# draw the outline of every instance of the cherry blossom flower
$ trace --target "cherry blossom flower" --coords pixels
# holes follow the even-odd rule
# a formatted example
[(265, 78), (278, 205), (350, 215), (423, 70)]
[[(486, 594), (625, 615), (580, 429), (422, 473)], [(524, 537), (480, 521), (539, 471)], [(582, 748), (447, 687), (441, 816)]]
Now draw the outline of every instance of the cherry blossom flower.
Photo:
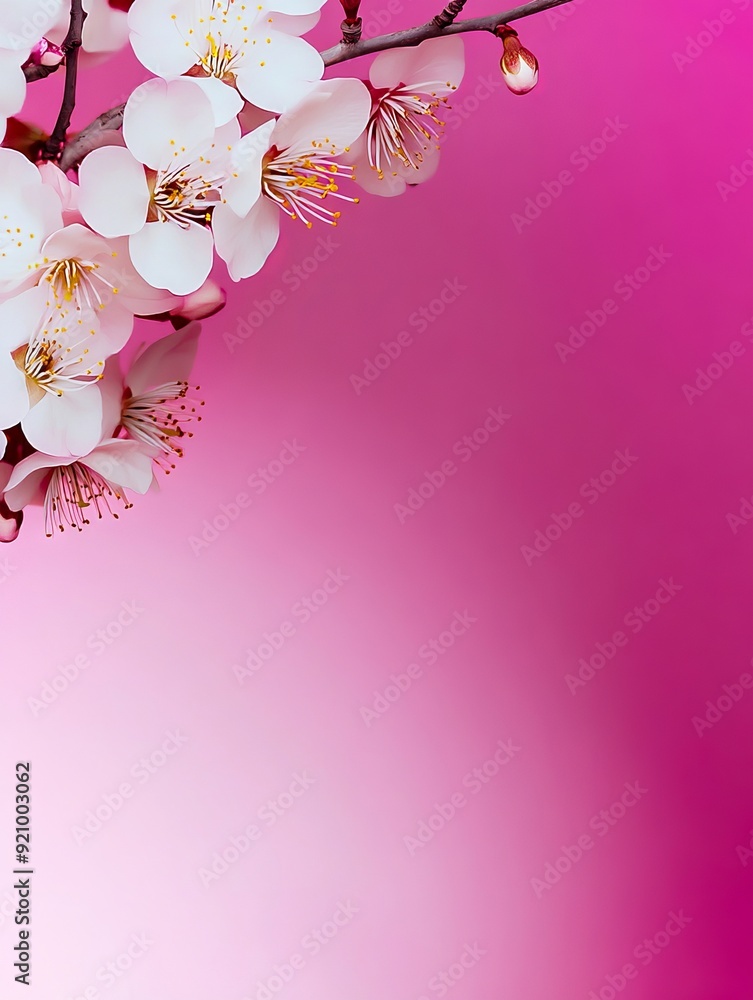
[(369, 116), (370, 101), (367, 89), (359, 80), (337, 79), (317, 84), (301, 102), (278, 119), (267, 122), (238, 141), (233, 148), (232, 172), (223, 189), (224, 203), (214, 210), (213, 229), (218, 254), (226, 261), (230, 275), (236, 281), (258, 272), (277, 243), (280, 211), (310, 227), (315, 220), (335, 225), (341, 213), (332, 203), (359, 201), (340, 192), (338, 180), (352, 180), (353, 168), (342, 163), (339, 158), (363, 131)]
[(102, 423), (102, 401), (97, 383), (104, 371), (104, 361), (109, 353), (106, 343), (92, 325), (92, 315), (78, 308), (58, 308), (45, 287), (35, 286), (0, 304), (0, 427), (9, 428), (19, 423), (28, 442), (36, 449), (58, 455), (84, 454), (93, 448), (101, 437)]
[(364, 135), (355, 143), (348, 160), (356, 165), (356, 182), (370, 193), (389, 197), (402, 194), (408, 184), (417, 184), (429, 179), (437, 171), (439, 160), (439, 138), (444, 124), (438, 116), (439, 108), (459, 86), (464, 74), (464, 47), (462, 39), (455, 35), (425, 40), (418, 47), (381, 52), (374, 60), (369, 71), (369, 85), (372, 96), (372, 110)]
[(112, 146), (98, 148), (86, 156), (80, 167), (80, 210), (88, 225), (105, 237), (129, 236), (129, 253), (136, 271), (151, 285), (184, 296), (198, 289), (208, 276), (213, 260), (213, 239), (209, 222), (227, 174), (230, 144), (239, 137), (240, 128), (235, 120), (216, 130), (212, 104), (195, 82), (184, 78), (171, 81), (151, 80), (134, 91), (125, 108), (123, 130), (126, 147)]
[(312, 24), (310, 16), (318, 12), (325, 0), (269, 0), (263, 5), (234, 0), (136, 0), (129, 13), (132, 46), (137, 57), (148, 70), (166, 78), (187, 74), (220, 83), (228, 89), (236, 88), (244, 98), (260, 107), (277, 112), (286, 111), (305, 94), (312, 83), (321, 79), (324, 67), (321, 55), (298, 35)]
[(43, 182), (39, 172), (21, 153), (10, 149), (0, 148), (0, 259), (0, 296), (11, 292), (28, 279), (29, 269), (38, 258), (45, 239), (62, 226), (61, 202), (54, 189)]
[(63, 532), (66, 526), (81, 531), (94, 515), (100, 519), (107, 513), (118, 519), (117, 505), (128, 510), (132, 505), (125, 493), (126, 489), (144, 495), (150, 488), (154, 480), (152, 450), (136, 440), (105, 439), (87, 454), (80, 457), (55, 457), (38, 452), (22, 460), (15, 467), (6, 487), (4, 499), (11, 511), (19, 511), (32, 503), (42, 502), (46, 536), (51, 537), (56, 529)]

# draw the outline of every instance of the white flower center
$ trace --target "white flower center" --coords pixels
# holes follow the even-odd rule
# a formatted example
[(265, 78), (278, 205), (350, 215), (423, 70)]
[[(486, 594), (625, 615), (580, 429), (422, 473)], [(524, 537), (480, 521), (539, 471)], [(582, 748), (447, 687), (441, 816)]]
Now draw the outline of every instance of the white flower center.
[(89, 506), (93, 507), (100, 520), (105, 512), (118, 519), (119, 515), (111, 506), (112, 501), (120, 502), (125, 510), (133, 506), (125, 497), (120, 488), (80, 462), (54, 468), (46, 491), (44, 503), (45, 529), (47, 537), (52, 537), (55, 528), (62, 532), (68, 526), (80, 531), (91, 522), (87, 516)]
[[(72, 258), (55, 261), (45, 269), (41, 280), (46, 280), (51, 286), (57, 305), (61, 307), (72, 302), (79, 306), (84, 306), (93, 311), (104, 309), (112, 297), (119, 294), (119, 288), (103, 276), (99, 262)], [(47, 265), (46, 261), (40, 267)]]
[(422, 91), (420, 87), (432, 85), (419, 85), (408, 88), (400, 86), (389, 91), (377, 100), (367, 127), (366, 132), (369, 164), (383, 177), (385, 170), (391, 170), (390, 160), (397, 157), (405, 166), (418, 169), (429, 146), (437, 143), (445, 123), (436, 116), (435, 111), (446, 99)]
[(161, 385), (139, 395), (127, 398), (124, 403), (121, 422), (131, 437), (144, 443), (158, 448), (161, 453), (156, 461), (167, 473), (176, 466), (170, 461), (175, 457), (183, 457), (182, 438), (193, 436), (192, 432), (186, 430), (183, 425), (195, 420), (200, 422), (202, 418), (198, 411), (205, 403), (188, 395), (191, 389), (186, 381), (177, 381)]
[(81, 329), (73, 333), (65, 323), (67, 312), (53, 310), (26, 345), (20, 347), (12, 354), (17, 366), (25, 374), (32, 404), (38, 402), (46, 393), (61, 396), (66, 392), (79, 390), (101, 379), (104, 369), (104, 360), (91, 360), (88, 338), (97, 332), (92, 328), (86, 333), (81, 317), (76, 323)]
[(220, 192), (227, 173), (213, 168), (210, 160), (201, 156), (198, 162), (164, 171), (159, 171), (151, 177), (152, 194), (148, 221), (173, 222), (187, 229), (192, 224), (206, 225), (211, 220), (211, 210), (221, 197)]
[(329, 197), (357, 204), (360, 199), (341, 194), (335, 179), (353, 180), (355, 168), (337, 162), (325, 147), (325, 143), (315, 142), (311, 151), (304, 154), (279, 150), (273, 146), (265, 158), (262, 175), (262, 185), (264, 193), (275, 202), (293, 219), (299, 218), (311, 229), (313, 218), (335, 226), (342, 212), (323, 207), (322, 202)]

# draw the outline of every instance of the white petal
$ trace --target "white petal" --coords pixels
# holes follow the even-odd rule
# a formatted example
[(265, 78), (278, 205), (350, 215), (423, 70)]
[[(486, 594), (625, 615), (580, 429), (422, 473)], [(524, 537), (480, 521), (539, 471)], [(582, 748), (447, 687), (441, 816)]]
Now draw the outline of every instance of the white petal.
[(394, 49), (379, 53), (374, 60), (370, 69), (369, 78), (375, 88), (393, 88), (400, 84), (410, 87), (418, 85), (422, 92), (445, 94), (457, 88), (462, 80), (464, 72), (464, 42), (459, 36), (445, 36), (424, 41), (419, 46)]
[(195, 359), (201, 327), (199, 323), (191, 323), (185, 327), (159, 340), (147, 347), (134, 362), (125, 380), (133, 396), (137, 396), (149, 389), (175, 381), (188, 381)]
[(26, 93), (26, 80), (20, 65), (23, 59), (19, 54), (0, 49), (0, 115), (6, 118), (16, 114), (22, 108)]
[(275, 129), (275, 121), (271, 120), (240, 139), (234, 145), (231, 157), (231, 175), (223, 186), (223, 196), (228, 205), (240, 216), (245, 216), (261, 195), (262, 159), (270, 148), (272, 135)]
[(371, 111), (371, 99), (367, 88), (361, 81), (350, 78), (342, 78), (318, 83), (298, 105), (280, 118), (273, 136), (274, 143), (278, 148), (305, 151), (310, 149), (313, 142), (322, 143), (339, 151), (351, 145), (363, 132)]
[(136, 88), (126, 104), (123, 122), (123, 134), (126, 144), (136, 158), (155, 170), (166, 169), (177, 161), (183, 163), (192, 160), (194, 152), (204, 150), (211, 142), (215, 128), (212, 104), (202, 89), (192, 80), (185, 78), (168, 81), (155, 78)]
[(18, 463), (15, 467), (6, 488), (5, 499), (9, 507), (13, 510), (20, 510), (38, 497), (36, 495), (46, 475), (53, 469), (60, 466), (72, 464), (76, 458), (62, 458), (51, 456), (37, 452)]
[(42, 322), (43, 314), (47, 301), (47, 289), (38, 287), (32, 287), (8, 299), (0, 305), (0, 348), (4, 351), (11, 352), (23, 344), (27, 344)]
[(268, 10), (285, 14), (297, 16), (309, 14), (318, 11), (323, 7), (325, 0), (268, 0), (265, 5)]
[(215, 126), (219, 127), (228, 123), (239, 114), (243, 107), (243, 100), (235, 88), (214, 77), (192, 77), (192, 82), (200, 87), (210, 101), (215, 119)]
[(101, 438), (102, 422), (102, 402), (99, 387), (92, 385), (80, 390), (66, 392), (62, 396), (46, 393), (43, 399), (33, 406), (22, 421), (22, 429), (30, 444), (42, 453), (64, 456), (78, 456), (86, 454), (94, 448)]
[(84, 464), (111, 482), (140, 494), (147, 492), (154, 478), (153, 467), (154, 450), (144, 446), (140, 442), (123, 439), (112, 439), (102, 443), (84, 459)]
[(210, 272), (213, 260), (213, 238), (209, 229), (194, 225), (184, 229), (170, 222), (154, 222), (148, 224), (139, 232), (131, 236), (129, 243), (131, 258), (136, 269), (146, 281), (158, 288), (164, 288), (177, 295), (186, 295), (200, 287)]
[[(186, 44), (188, 26), (185, 15), (187, 5), (181, 0), (137, 0), (130, 8), (128, 17), (131, 45), (138, 60), (153, 73), (166, 78), (180, 75), (188, 71), (197, 61), (196, 54), (191, 46)], [(183, 18), (178, 17), (183, 13)]]
[(257, 35), (257, 45), (249, 45), (244, 63), (237, 70), (237, 86), (245, 99), (264, 109), (275, 111), (283, 111), (293, 106), (309, 88), (310, 84), (321, 79), (324, 67), (321, 56), (309, 43), (278, 31), (271, 30)]
[(80, 211), (87, 223), (106, 238), (136, 233), (145, 223), (150, 196), (143, 165), (124, 147), (103, 147), (88, 154), (81, 163), (79, 174), (80, 192)]
[(279, 13), (275, 13), (270, 16), (275, 29), (289, 35), (299, 37), (305, 34), (314, 28), (319, 22), (321, 18), (321, 10), (317, 10), (309, 14), (301, 15), (292, 15)]
[(0, 428), (6, 429), (19, 423), (29, 410), (29, 397), (24, 373), (20, 371), (9, 354), (2, 350), (0, 354)]
[(218, 255), (226, 262), (230, 276), (236, 282), (259, 272), (279, 240), (279, 208), (267, 198), (261, 197), (245, 218), (241, 219), (227, 206), (221, 204), (215, 208), (213, 216), (213, 228)]

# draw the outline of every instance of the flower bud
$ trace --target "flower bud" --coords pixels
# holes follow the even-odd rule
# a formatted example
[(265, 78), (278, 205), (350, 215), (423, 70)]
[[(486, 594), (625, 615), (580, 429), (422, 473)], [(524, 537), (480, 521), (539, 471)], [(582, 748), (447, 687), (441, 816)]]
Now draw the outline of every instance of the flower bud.
[(520, 95), (530, 92), (537, 85), (539, 74), (539, 66), (536, 57), (528, 50), (521, 45), (517, 33), (507, 25), (499, 25), (496, 32), (503, 42), (504, 52), (500, 63), (500, 67), (507, 87), (514, 93)]
[(227, 297), (225, 291), (209, 277), (198, 290), (184, 297), (181, 305), (171, 310), (170, 315), (188, 322), (206, 319), (220, 311), (225, 306)]
[(345, 13), (345, 17), (349, 24), (353, 24), (358, 17), (361, 0), (340, 0), (340, 1)]
[(18, 537), (23, 519), (23, 511), (12, 511), (8, 506), (4, 500), (0, 500), (0, 543), (8, 543), (13, 541)]
[(28, 62), (29, 64), (51, 67), (59, 65), (62, 61), (65, 54), (62, 48), (49, 41), (47, 38), (43, 37), (32, 49)]

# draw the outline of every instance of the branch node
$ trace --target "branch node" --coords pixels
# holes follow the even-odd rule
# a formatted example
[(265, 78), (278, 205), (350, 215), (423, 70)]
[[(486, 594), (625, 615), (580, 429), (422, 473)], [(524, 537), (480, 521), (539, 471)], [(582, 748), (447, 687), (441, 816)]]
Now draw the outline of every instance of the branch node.
[(363, 22), (360, 16), (352, 22), (346, 19), (341, 23), (342, 37), (343, 44), (355, 44), (361, 40)]
[(439, 28), (445, 28), (455, 20), (462, 11), (467, 0), (450, 0), (450, 2), (444, 10), (432, 19), (432, 23)]

